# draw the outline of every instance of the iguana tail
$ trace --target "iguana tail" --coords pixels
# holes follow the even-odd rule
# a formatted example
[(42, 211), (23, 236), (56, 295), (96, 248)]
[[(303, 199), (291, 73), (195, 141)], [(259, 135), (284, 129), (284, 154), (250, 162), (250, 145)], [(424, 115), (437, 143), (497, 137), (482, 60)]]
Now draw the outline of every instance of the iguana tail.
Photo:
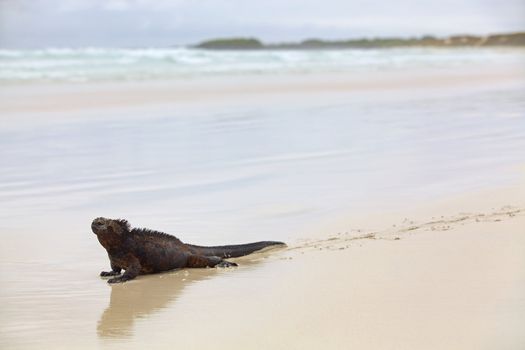
[(237, 245), (217, 246), (207, 247), (187, 244), (190, 248), (195, 249), (196, 253), (206, 256), (217, 256), (222, 258), (239, 257), (247, 255), (267, 247), (274, 246), (286, 246), (286, 244), (282, 242), (272, 241), (262, 241), (253, 243)]

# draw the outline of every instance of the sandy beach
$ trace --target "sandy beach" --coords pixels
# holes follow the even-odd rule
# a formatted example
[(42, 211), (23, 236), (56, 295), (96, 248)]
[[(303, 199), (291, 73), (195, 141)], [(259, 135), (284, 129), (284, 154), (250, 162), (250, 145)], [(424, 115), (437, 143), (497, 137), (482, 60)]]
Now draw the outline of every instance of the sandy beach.
[[(95, 275), (96, 266), (83, 266), (79, 272), (61, 268), (50, 275), (47, 267), (24, 267), (24, 285), (8, 283), (3, 286), (2, 343), (4, 348), (47, 348), (51, 349), (82, 348), (165, 348), (176, 347), (252, 349), (304, 349), (356, 347), (370, 349), (519, 349), (525, 342), (522, 329), (525, 319), (525, 264), (522, 256), (525, 246), (525, 188), (522, 184), (485, 193), (469, 194), (440, 203), (408, 209), (397, 213), (376, 213), (368, 218), (368, 225), (356, 226), (353, 219), (340, 224), (345, 230), (305, 241), (291, 243), (288, 248), (237, 259), (239, 268), (222, 269), (186, 270), (142, 277), (122, 285), (108, 286)], [(30, 286), (35, 273), (49, 275), (45, 282), (52, 290), (42, 293), (38, 290), (44, 286)], [(13, 270), (2, 270), (3, 281), (17, 278)], [(61, 285), (69, 285), (68, 295), (61, 295)], [(28, 305), (22, 307), (16, 302), (24, 299)]]
[[(0, 230), (6, 242), (0, 248), (0, 347), (7, 349), (160, 349), (181, 347), (203, 349), (520, 349), (525, 345), (525, 180), (522, 155), (514, 149), (522, 142), (514, 122), (524, 119), (520, 110), (514, 114), (509, 98), (523, 93), (523, 71), (519, 66), (483, 70), (473, 67), (462, 70), (403, 72), (356, 75), (325, 75), (174, 82), (11, 85), (0, 89), (0, 110), (6, 165), (0, 190), (2, 205)], [(266, 239), (285, 239), (289, 248), (268, 251), (237, 259), (238, 268), (185, 270), (141, 277), (121, 285), (110, 286), (97, 274), (108, 267), (106, 254), (89, 229), (89, 221), (98, 215), (127, 217), (135, 225), (165, 230), (193, 243), (214, 244)], [(314, 131), (278, 120), (273, 124), (261, 123), (277, 113), (303, 112), (304, 104), (313, 116), (334, 109), (334, 114), (357, 112), (371, 116), (362, 123), (375, 126), (362, 142), (355, 141), (357, 158), (344, 147), (354, 135), (338, 136), (332, 128), (326, 131), (334, 150), (293, 148), (313, 144), (326, 125), (311, 118), (303, 123)], [(491, 104), (486, 91), (496, 98), (499, 128), (492, 136), (493, 124), (482, 125), (476, 114), (435, 133), (418, 124), (419, 110), (443, 108), (441, 113), (475, 111)], [(230, 140), (250, 132), (252, 139), (239, 138), (239, 144), (257, 143), (259, 132), (272, 148), (279, 144), (275, 130), (289, 127), (285, 153), (270, 156), (253, 145), (257, 158), (233, 162), (212, 151), (226, 141), (214, 142), (217, 132)], [(423, 141), (380, 158), (392, 144), (366, 144), (378, 134), (384, 140), (398, 133), (401, 141), (423, 132)], [(206, 144), (178, 168), (165, 159), (178, 147), (192, 146), (195, 139)], [(404, 115), (417, 106), (415, 121), (388, 124), (383, 115)], [(195, 135), (163, 134), (163, 130), (189, 130), (194, 121), (203, 121)], [(439, 147), (451, 146), (454, 152), (439, 153), (426, 141), (435, 139)], [(217, 126), (204, 118), (213, 112), (223, 123)], [(470, 134), (456, 134), (458, 127), (475, 130)], [(468, 101), (454, 109), (445, 109), (458, 100)], [(441, 167), (418, 163), (426, 157)], [(459, 162), (447, 156), (462, 151)], [(199, 162), (218, 166), (190, 168)], [(238, 110), (244, 113), (242, 118), (227, 114)], [(120, 139), (107, 141), (107, 135), (118, 135)], [(363, 168), (363, 177), (351, 178)], [(457, 139), (473, 141), (455, 145)]]

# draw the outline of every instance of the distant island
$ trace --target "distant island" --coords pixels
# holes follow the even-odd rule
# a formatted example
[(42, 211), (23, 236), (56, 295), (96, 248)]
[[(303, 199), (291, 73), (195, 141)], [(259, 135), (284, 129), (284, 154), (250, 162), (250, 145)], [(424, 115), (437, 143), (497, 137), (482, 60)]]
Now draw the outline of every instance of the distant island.
[(192, 46), (194, 48), (216, 50), (250, 50), (273, 49), (315, 49), (378, 48), (413, 47), (487, 47), (504, 46), (508, 47), (519, 46), (525, 46), (525, 32), (517, 32), (519, 33), (497, 34), (485, 36), (463, 35), (457, 35), (444, 38), (440, 38), (432, 36), (425, 36), (417, 38), (383, 38), (339, 40), (334, 40), (310, 39), (295, 43), (266, 44), (255, 38), (227, 38), (208, 40)]

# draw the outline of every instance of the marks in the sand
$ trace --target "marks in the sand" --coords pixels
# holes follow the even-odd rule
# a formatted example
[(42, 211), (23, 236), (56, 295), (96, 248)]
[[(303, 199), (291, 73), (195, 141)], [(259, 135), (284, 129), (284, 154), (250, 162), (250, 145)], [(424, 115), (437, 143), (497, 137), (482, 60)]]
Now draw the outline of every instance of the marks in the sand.
[(525, 208), (521, 208), (507, 205), (500, 208), (492, 208), (490, 212), (482, 213), (461, 213), (451, 216), (445, 216), (433, 217), (428, 221), (418, 222), (405, 217), (400, 223), (394, 224), (389, 228), (381, 230), (352, 229), (348, 231), (338, 233), (323, 239), (304, 240), (295, 245), (289, 247), (287, 250), (297, 250), (302, 253), (306, 251), (317, 250), (343, 250), (355, 246), (360, 246), (367, 241), (374, 240), (389, 240), (396, 241), (408, 236), (426, 231), (445, 231), (452, 230), (459, 226), (483, 222), (498, 222), (516, 217), (525, 215)]
[(492, 207), (492, 211), (488, 213), (461, 213), (454, 217), (444, 217), (442, 216), (438, 219), (433, 217), (431, 222), (420, 225), (420, 228), (433, 231), (444, 231), (452, 229), (458, 225), (463, 225), (475, 222), (498, 222), (521, 214), (525, 215), (525, 209), (511, 206), (505, 206), (498, 209)]
[[(316, 240), (302, 240), (299, 244), (289, 247), (288, 250), (298, 250), (302, 251), (307, 250), (343, 250), (348, 248), (355, 243), (360, 245), (359, 241), (381, 239), (390, 239), (388, 238), (378, 236), (379, 232), (371, 232), (361, 233), (364, 231), (360, 229), (358, 230), (352, 230), (344, 232), (340, 232), (335, 236), (324, 239)], [(399, 237), (394, 237), (393, 239), (399, 239)]]

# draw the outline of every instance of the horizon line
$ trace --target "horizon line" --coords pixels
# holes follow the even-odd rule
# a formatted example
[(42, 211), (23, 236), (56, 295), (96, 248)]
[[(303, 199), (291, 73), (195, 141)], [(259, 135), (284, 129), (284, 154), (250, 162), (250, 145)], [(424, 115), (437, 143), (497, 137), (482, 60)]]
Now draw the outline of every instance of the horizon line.
[(494, 32), (483, 34), (461, 33), (446, 35), (437, 35), (428, 33), (415, 35), (385, 36), (380, 35), (370, 36), (331, 38), (326, 38), (311, 36), (296, 40), (268, 41), (260, 39), (256, 35), (234, 36), (220, 36), (210, 37), (191, 43), (163, 45), (121, 45), (123, 46), (116, 45), (112, 46), (100, 45), (86, 45), (72, 46), (60, 45), (33, 47), (25, 47), (15, 48), (3, 47), (0, 43), (0, 50), (9, 51), (43, 50), (78, 49), (159, 49), (182, 48), (194, 49), (196, 45), (198, 45), (208, 41), (219, 40), (246, 39), (253, 39), (257, 40), (266, 46), (289, 45), (299, 44), (311, 40), (317, 40), (325, 42), (355, 41), (362, 40), (368, 40), (399, 39), (404, 40), (421, 39), (427, 37), (431, 37), (437, 39), (444, 39), (458, 37), (475, 37), (484, 38), (492, 36), (525, 34), (525, 28), (521, 30), (505, 32)]

